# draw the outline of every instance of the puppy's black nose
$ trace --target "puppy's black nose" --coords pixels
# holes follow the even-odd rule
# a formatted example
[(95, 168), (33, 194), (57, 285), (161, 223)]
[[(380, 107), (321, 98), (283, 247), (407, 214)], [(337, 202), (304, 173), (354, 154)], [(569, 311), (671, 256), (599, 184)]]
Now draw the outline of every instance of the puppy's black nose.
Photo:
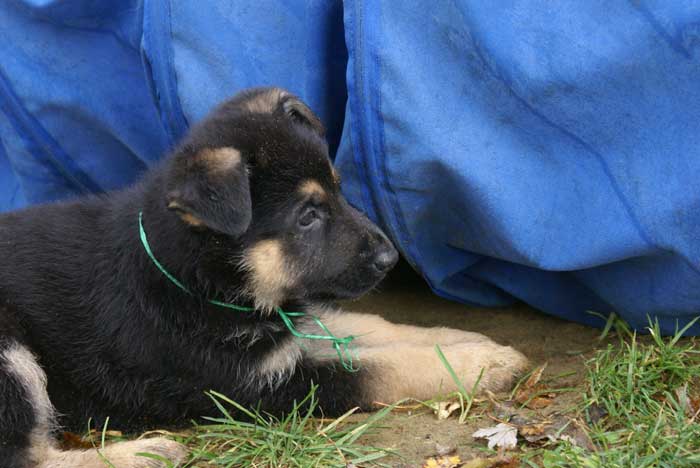
[(378, 272), (383, 274), (387, 272), (397, 263), (398, 259), (398, 253), (394, 247), (389, 244), (381, 246), (375, 257), (373, 265)]

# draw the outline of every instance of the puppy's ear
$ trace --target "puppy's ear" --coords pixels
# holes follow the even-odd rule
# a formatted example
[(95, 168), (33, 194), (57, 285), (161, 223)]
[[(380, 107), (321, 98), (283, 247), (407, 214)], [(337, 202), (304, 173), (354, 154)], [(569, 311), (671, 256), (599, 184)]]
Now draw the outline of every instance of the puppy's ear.
[(196, 154), (177, 155), (174, 160), (167, 189), (166, 201), (168, 209), (176, 212), (185, 223), (193, 227), (202, 229), (206, 228), (236, 237), (242, 235), (249, 227), (252, 216), (252, 207), (247, 167), (239, 151), (230, 147), (200, 149)]
[(322, 137), (325, 137), (325, 129), (320, 119), (314, 114), (312, 110), (297, 97), (287, 93), (281, 100), (281, 108), (287, 117), (309, 127)]
[(233, 102), (236, 105), (240, 105), (249, 112), (279, 115), (285, 118), (293, 120), (308, 127), (322, 137), (325, 137), (325, 129), (319, 118), (314, 114), (312, 110), (295, 95), (281, 88), (271, 87), (273, 88), (257, 88), (242, 92)]

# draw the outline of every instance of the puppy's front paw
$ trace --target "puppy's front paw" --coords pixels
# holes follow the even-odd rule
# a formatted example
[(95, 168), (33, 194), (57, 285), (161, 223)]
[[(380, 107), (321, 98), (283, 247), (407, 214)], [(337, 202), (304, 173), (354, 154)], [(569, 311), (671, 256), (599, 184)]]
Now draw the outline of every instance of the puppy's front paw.
[(169, 461), (175, 466), (182, 462), (187, 454), (187, 450), (183, 445), (168, 439), (159, 437), (118, 443), (106, 447), (103, 451), (104, 458), (112, 463), (115, 468), (164, 468), (168, 465), (164, 462), (157, 459), (141, 455), (139, 454), (149, 454)]
[[(452, 376), (438, 358), (433, 345), (414, 345), (402, 343), (398, 345), (382, 347), (370, 347), (359, 350), (361, 365), (365, 366), (365, 393), (371, 401), (396, 401), (409, 397), (421, 400), (426, 400), (458, 389)], [(483, 336), (482, 339), (466, 343), (459, 343), (440, 347), (449, 364), (466, 389), (471, 390), (478, 380), (478, 390), (502, 391), (509, 388), (515, 380), (527, 367), (527, 359), (519, 352), (510, 347), (500, 345)], [(479, 378), (483, 368), (483, 376)]]
[(107, 446), (101, 452), (101, 457), (106, 466), (113, 466), (116, 468), (166, 468), (167, 464), (155, 458), (141, 455), (139, 454), (147, 454), (170, 461), (175, 467), (184, 460), (187, 454), (187, 450), (183, 445), (171, 440), (160, 437), (155, 437), (151, 439), (134, 440), (126, 442), (119, 442)]
[(511, 347), (500, 345), (488, 339), (480, 342), (455, 344), (443, 348), (443, 352), (467, 389), (471, 389), (477, 381), (483, 370), (483, 374), (477, 387), (480, 392), (487, 390), (494, 392), (509, 390), (517, 378), (524, 373), (528, 366), (528, 360), (523, 354)]
[(138, 454), (150, 454), (168, 461), (175, 467), (184, 460), (187, 454), (187, 450), (183, 445), (165, 438), (146, 439), (113, 443), (102, 449), (60, 451), (50, 448), (43, 461), (36, 468), (103, 468), (109, 466), (117, 468), (164, 468), (171, 465), (152, 457), (143, 456)]
[(528, 359), (520, 352), (511, 347), (496, 345), (498, 348), (494, 349), (485, 369), (483, 381), (480, 385), (480, 391), (489, 390), (493, 392), (506, 391), (510, 390), (516, 381), (527, 369), (529, 365)]

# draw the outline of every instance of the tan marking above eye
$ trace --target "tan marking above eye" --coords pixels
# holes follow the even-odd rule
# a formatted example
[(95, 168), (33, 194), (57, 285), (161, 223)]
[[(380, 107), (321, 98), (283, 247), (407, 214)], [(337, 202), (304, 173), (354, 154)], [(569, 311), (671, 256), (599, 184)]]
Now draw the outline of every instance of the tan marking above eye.
[(284, 97), (289, 96), (287, 92), (280, 88), (272, 88), (257, 94), (242, 104), (248, 111), (258, 113), (273, 113), (279, 105), (279, 103)]
[(326, 192), (323, 188), (319, 182), (313, 179), (308, 179), (301, 183), (298, 189), (300, 193), (306, 196), (317, 196), (322, 198), (326, 196)]
[(192, 214), (185, 211), (181, 204), (173, 200), (168, 203), (167, 207), (168, 209), (176, 211), (181, 220), (187, 224), (194, 227), (200, 227), (205, 224), (198, 218)]
[(237, 149), (230, 147), (222, 147), (220, 148), (208, 148), (203, 150), (198, 153), (198, 158), (213, 172), (227, 172), (233, 170), (241, 164), (242, 159), (241, 154)]

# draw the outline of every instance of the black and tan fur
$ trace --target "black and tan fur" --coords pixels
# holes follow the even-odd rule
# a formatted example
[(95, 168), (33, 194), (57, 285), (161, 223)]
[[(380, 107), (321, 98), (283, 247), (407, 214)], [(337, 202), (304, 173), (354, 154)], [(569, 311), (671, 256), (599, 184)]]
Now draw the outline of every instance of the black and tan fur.
[[(398, 255), (385, 235), (341, 197), (338, 177), (330, 163), (322, 125), (309, 108), (287, 91), (271, 88), (247, 91), (224, 103), (192, 131), (176, 149), (136, 185), (120, 192), (31, 208), (0, 217), (0, 467), (27, 468), (103, 467), (97, 452), (59, 452), (51, 437), (56, 427), (82, 431), (90, 418), (97, 427), (109, 416), (112, 427), (128, 430), (180, 425), (215, 412), (204, 392), (215, 389), (246, 405), (260, 405), (265, 411), (281, 413), (308, 394), (311, 381), (319, 385), (317, 396), (325, 414), (339, 414), (356, 405), (369, 410), (375, 401), (389, 402), (404, 397), (428, 398), (440, 389), (449, 390), (451, 381), (435, 357), (432, 345), (439, 343), (469, 388), (485, 366), (484, 388), (501, 389), (526, 363), (521, 354), (478, 335), (449, 329), (427, 329), (391, 324), (378, 317), (340, 311), (332, 305), (334, 300), (357, 297), (375, 286), (395, 263)], [(276, 307), (317, 314), (337, 336), (355, 335), (360, 370), (353, 374), (342, 369), (327, 343), (295, 341), (274, 311)], [(135, 456), (138, 452), (155, 452), (178, 461), (184, 454), (181, 446), (160, 438), (111, 445), (103, 454), (119, 467), (161, 466), (155, 461)], [(190, 296), (169, 282), (147, 256), (139, 240), (139, 211), (155, 257), (193, 292)], [(207, 303), (208, 298), (254, 307), (256, 312), (237, 312)], [(299, 319), (299, 328), (318, 333), (312, 321)]]

